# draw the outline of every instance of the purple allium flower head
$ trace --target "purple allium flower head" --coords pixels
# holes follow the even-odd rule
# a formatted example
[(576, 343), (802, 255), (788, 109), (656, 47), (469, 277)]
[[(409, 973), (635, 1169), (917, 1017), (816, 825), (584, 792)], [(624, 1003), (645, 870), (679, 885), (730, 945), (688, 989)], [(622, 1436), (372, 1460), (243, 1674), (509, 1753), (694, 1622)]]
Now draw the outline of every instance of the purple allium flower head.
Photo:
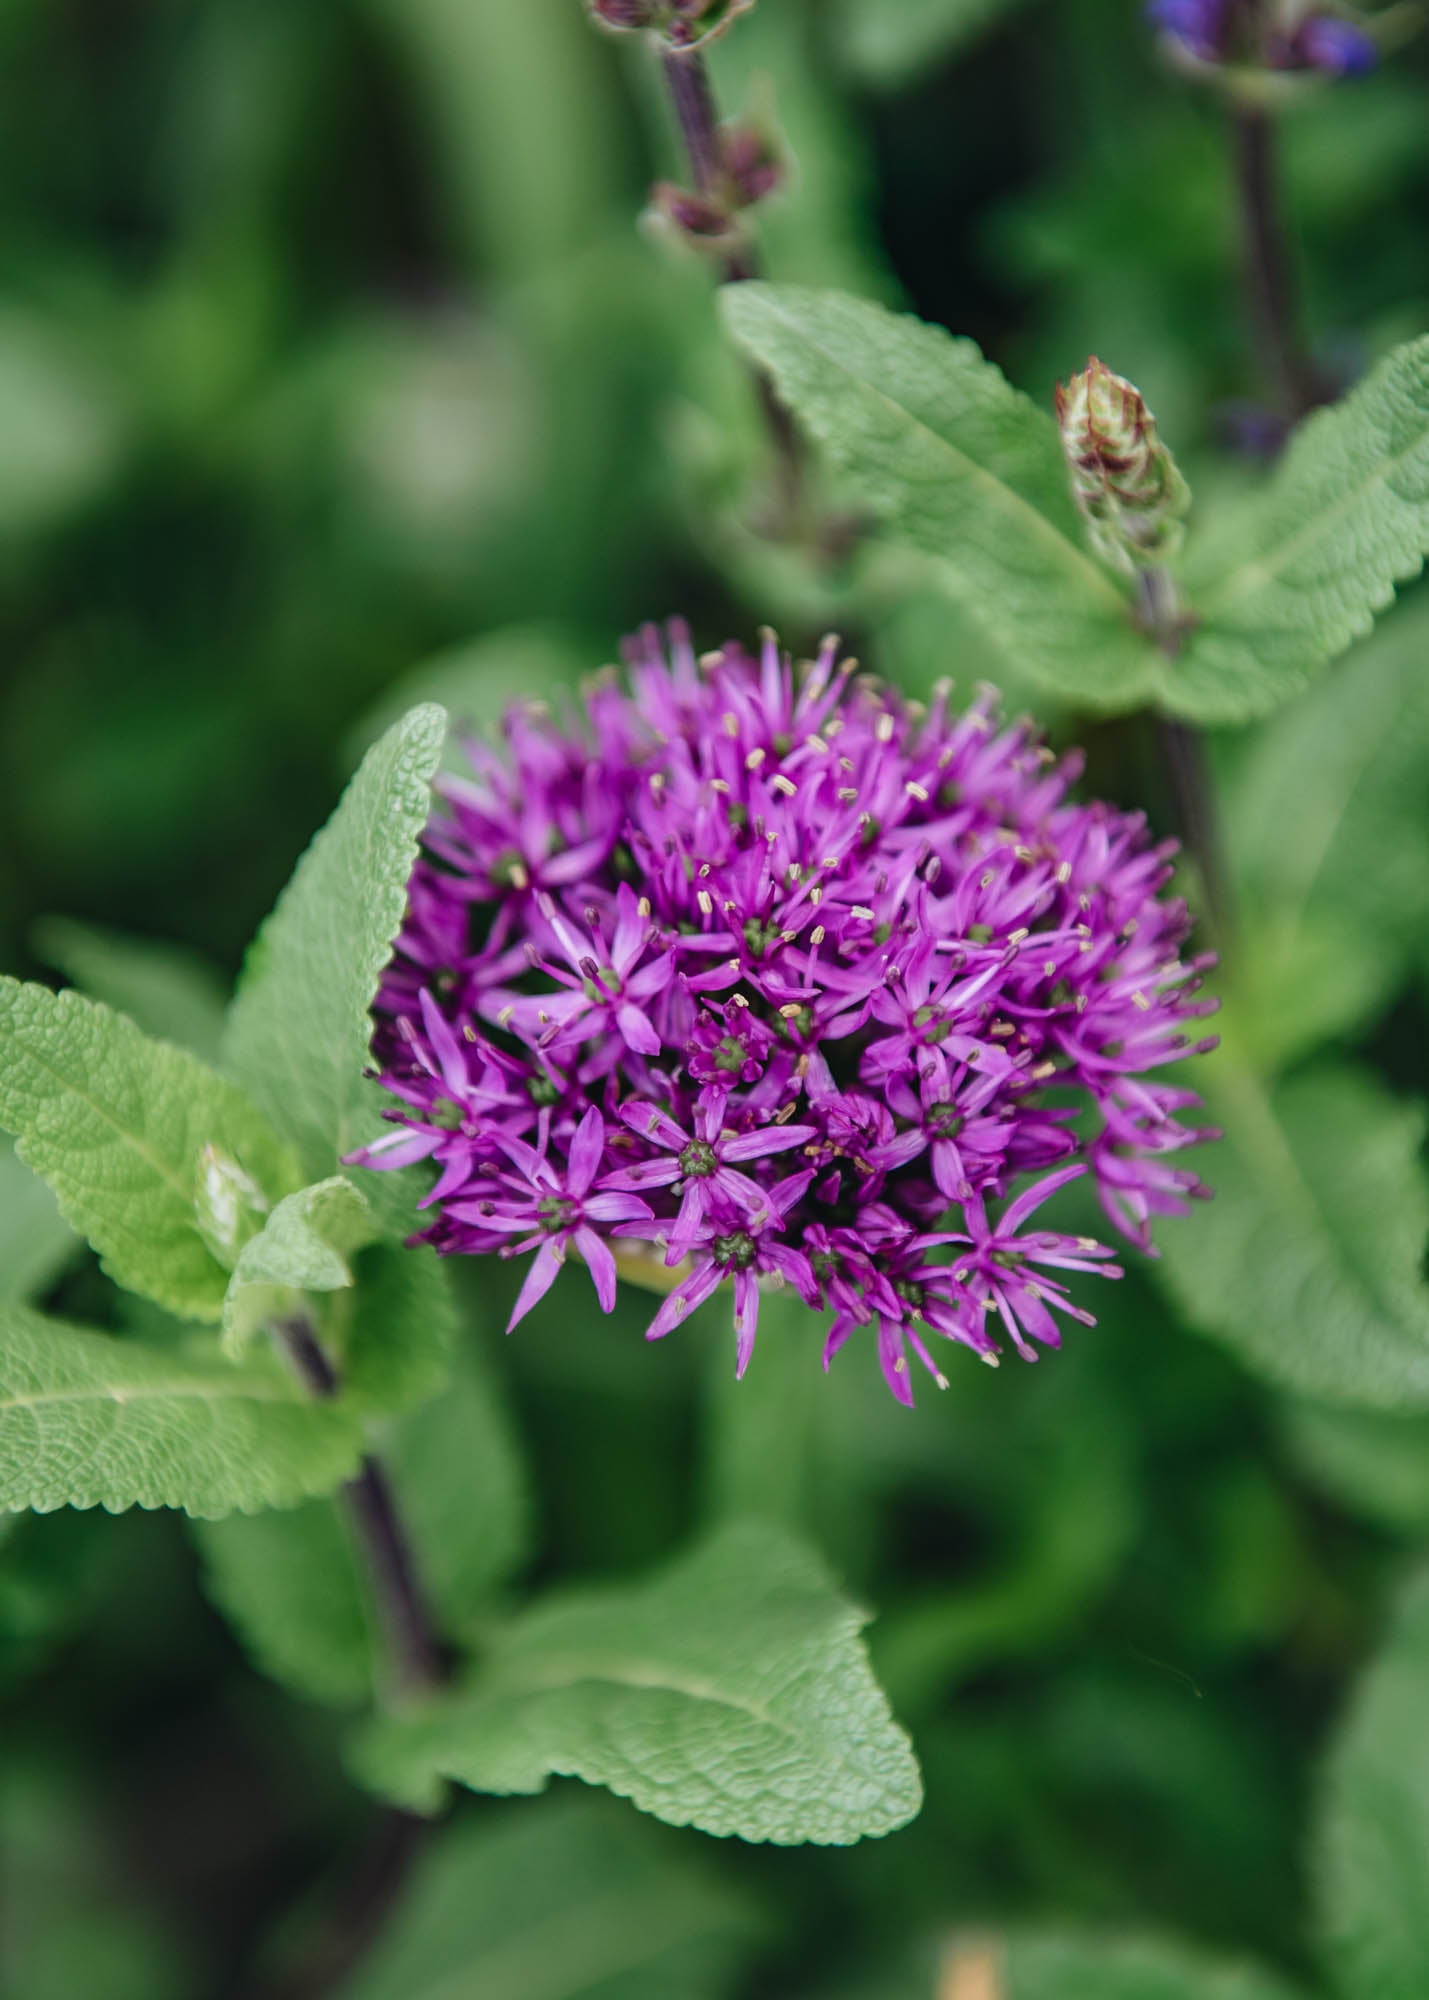
[(662, 1273), (667, 1295), (648, 1331), (663, 1336), (728, 1280), (742, 1374), (754, 1345), (761, 1289), (783, 1284), (832, 1317), (823, 1359), (867, 1329), (894, 1395), (911, 1402), (909, 1354), (943, 1384), (936, 1347), (952, 1341), (995, 1363), (1003, 1338), (1027, 1358), (1059, 1341), (1058, 1317), (1091, 1322), (1065, 1279), (1121, 1275), (1101, 1243), (1026, 1225), (1049, 1195), (1087, 1174), (1112, 1225), (1146, 1251), (1153, 1216), (1184, 1213), (1201, 1184), (1172, 1158), (1206, 1133), (1181, 1120), (1195, 1096), (1160, 1079), (1163, 1067), (1198, 1049), (1205, 956), (1183, 956), (1188, 912), (1166, 894), (1173, 844), (1152, 845), (1141, 816), (1069, 800), (1077, 759), (1056, 760), (1021, 723), (1002, 723), (990, 689), (959, 714), (940, 690), (926, 710), (840, 663), (833, 640), (796, 672), (769, 635), (755, 657), (735, 645), (697, 661), (683, 626), (646, 630), (567, 723), (530, 706), (507, 715), (504, 754), (469, 743), (472, 778), (447, 778), (413, 879), (405, 925), (377, 1001), (377, 1048), (396, 1129), (357, 1157), (371, 1168), (433, 1163), (423, 1239), (443, 1253), (533, 1254), (511, 1323), (543, 1296), (569, 1254), (585, 1262), (603, 1308), (613, 1301), (617, 1250)]

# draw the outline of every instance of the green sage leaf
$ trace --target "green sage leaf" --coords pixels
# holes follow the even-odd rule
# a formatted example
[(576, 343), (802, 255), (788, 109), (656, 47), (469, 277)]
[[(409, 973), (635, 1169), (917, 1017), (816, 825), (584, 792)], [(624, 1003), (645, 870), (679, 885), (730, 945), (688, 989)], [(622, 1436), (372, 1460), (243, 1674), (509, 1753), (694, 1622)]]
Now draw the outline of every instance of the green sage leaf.
[(353, 1285), (350, 1256), (377, 1237), (377, 1224), (365, 1195), (344, 1176), (335, 1176), (289, 1195), (276, 1205), (259, 1232), (251, 1236), (238, 1252), (223, 1306), (224, 1346), (236, 1355), (255, 1331), (274, 1317), (293, 1294), (337, 1291)]
[(40, 920), (33, 932), (34, 951), (80, 990), (129, 1016), (147, 1034), (169, 1040), (210, 1062), (217, 1058), (226, 1002), (222, 981), (205, 959), (177, 945), (125, 935), (57, 916)]
[(1130, 597), (1090, 553), (1071, 495), (1055, 420), (1014, 389), (970, 341), (845, 295), (797, 287), (746, 284), (725, 289), (721, 304), (735, 341), (772, 376), (782, 401), (849, 475), (858, 495), (878, 512), (893, 535), (937, 559), (939, 578), (999, 644), (1039, 679), (1095, 708), (1138, 706), (1155, 692), (1167, 663), (1133, 626)]
[(558, 1773), (607, 1786), (663, 1820), (752, 1841), (846, 1843), (888, 1832), (915, 1816), (922, 1799), (917, 1764), (873, 1677), (858, 1633), (864, 1614), (836, 1593), (819, 1559), (771, 1525), (729, 1527), (645, 1584), (572, 1594), (525, 1614), (490, 1651), (484, 1669), (470, 1684), (415, 1714), (374, 1723), (360, 1744), (359, 1767), (380, 1790), (425, 1808), (440, 1798), (443, 1777), (498, 1793), (536, 1792)]
[(310, 1178), (319, 1180), (373, 1131), (372, 1086), (364, 1080), (371, 1034), (370, 1005), (404, 913), (408, 881), (430, 805), (430, 785), (447, 727), (444, 711), (430, 704), (413, 711), (372, 747), (327, 825), (317, 836), (251, 947), (224, 1037), (224, 1063), (294, 1145)]
[(178, 1349), (159, 1350), (9, 1306), (0, 1309), (0, 1509), (175, 1507), (203, 1517), (294, 1503), (335, 1486), (355, 1470), (363, 1446), (360, 1420), (345, 1406), (308, 1400), (272, 1356), (262, 1354), (238, 1368), (211, 1354), (195, 1356)]
[(1429, 550), (1429, 335), (1396, 348), (1348, 397), (1305, 420), (1264, 492), (1229, 510), (1217, 529), (1189, 548), (1184, 577), (1198, 624), (1166, 679), (1166, 704), (1201, 721), (1238, 721), (1265, 713), (1297, 693), (1393, 603), (1395, 586), (1417, 575)]
[(0, 1124), (15, 1134), (20, 1158), (53, 1188), (65, 1217), (90, 1241), (115, 1281), (154, 1300), (182, 1317), (213, 1322), (220, 1314), (228, 1278), (198, 1230), (195, 1201), (202, 1152), (209, 1143), (219, 1146), (274, 1200), (294, 1186), (293, 1164), (266, 1121), (237, 1087), (170, 1043), (149, 1040), (127, 1018), (76, 994), (0, 978)]

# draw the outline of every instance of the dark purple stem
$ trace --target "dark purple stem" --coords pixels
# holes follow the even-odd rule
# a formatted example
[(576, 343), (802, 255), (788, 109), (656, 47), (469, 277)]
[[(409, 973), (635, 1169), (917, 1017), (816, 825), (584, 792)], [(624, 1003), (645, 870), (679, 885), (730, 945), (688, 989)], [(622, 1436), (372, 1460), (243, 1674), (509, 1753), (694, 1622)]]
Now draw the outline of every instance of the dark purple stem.
[[(701, 52), (667, 50), (663, 57), (664, 72), (697, 192), (708, 195), (717, 187), (721, 165), (721, 142), (718, 116), (707, 65)], [(780, 399), (768, 373), (757, 366), (752, 370), (758, 400), (773, 446), (777, 474), (780, 524), (786, 530), (797, 517), (803, 494), (803, 446), (794, 420)], [(740, 235), (720, 259), (723, 283), (739, 283), (757, 279), (761, 274), (758, 257), (747, 237)]]
[[(400, 1689), (409, 1694), (433, 1691), (447, 1678), (443, 1649), (420, 1583), (414, 1555), (404, 1533), (392, 1489), (380, 1461), (370, 1455), (363, 1459), (357, 1476), (341, 1489)], [(274, 1324), (273, 1334), (305, 1388), (317, 1399), (330, 1399), (340, 1388), (337, 1373), (307, 1318), (296, 1317)]]
[(1274, 115), (1262, 104), (1234, 103), (1231, 112), (1247, 297), (1262, 372), (1288, 427), (1322, 400), (1322, 388), (1301, 343), (1290, 249), (1282, 213), (1275, 149)]

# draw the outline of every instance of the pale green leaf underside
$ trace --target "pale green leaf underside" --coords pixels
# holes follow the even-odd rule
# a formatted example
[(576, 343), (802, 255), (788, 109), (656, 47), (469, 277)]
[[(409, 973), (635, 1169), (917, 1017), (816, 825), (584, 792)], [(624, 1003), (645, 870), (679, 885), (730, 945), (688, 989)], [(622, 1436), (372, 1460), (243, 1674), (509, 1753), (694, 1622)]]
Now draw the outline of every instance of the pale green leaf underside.
[(1393, 599), (1395, 585), (1418, 575), (1429, 546), (1429, 342), (1429, 335), (1396, 349), (1341, 403), (1306, 420), (1265, 490), (1187, 548), (1187, 594), (1200, 622), (1164, 687), (1167, 704), (1202, 720), (1242, 720), (1268, 711), (1294, 694), (1353, 641)]
[(234, 1158), (272, 1199), (293, 1186), (293, 1164), (264, 1119), (238, 1088), (171, 1043), (148, 1040), (127, 1018), (76, 994), (0, 978), (0, 1124), (15, 1134), (20, 1157), (52, 1187), (69, 1222), (93, 1244), (115, 1282), (146, 1295), (182, 1317), (211, 1321), (220, 1316), (228, 1276), (198, 1234), (193, 1208), (200, 1151), (210, 1141)]
[(757, 1926), (751, 1911), (718, 1877), (703, 1871), (691, 1851), (673, 1852), (660, 1832), (612, 1803), (587, 1798), (520, 1806), (482, 1824), (449, 1827), (430, 1850), (391, 1925), (385, 1930), (342, 2000), (638, 2000), (713, 2000), (729, 1991), (729, 1978)]
[(1281, 1435), (1298, 1470), (1347, 1509), (1392, 1532), (1422, 1540), (1429, 1539), (1429, 1415), (1334, 1407), (1292, 1398), (1280, 1413)]
[(0, 1509), (49, 1511), (58, 1507), (176, 1507), (204, 1516), (290, 1504), (330, 1489), (354, 1471), (363, 1445), (359, 1420), (342, 1406), (307, 1401), (270, 1356), (238, 1369), (218, 1359), (160, 1350), (42, 1317), (21, 1307), (0, 1307)]
[(998, 1992), (1007, 2000), (1295, 2000), (1294, 1991), (1271, 1973), (1256, 1966), (1215, 1960), (1182, 1945), (1142, 1939), (1100, 1938), (1092, 1935), (1015, 1935), (1000, 1956)]
[(430, 806), (430, 783), (441, 753), (447, 718), (439, 707), (418, 707), (371, 748), (329, 822), (312, 843), (251, 948), (224, 1037), (224, 1062), (295, 1146), (309, 1177), (319, 1180), (376, 1128), (368, 1110), (373, 1090), (364, 1080), (371, 1030), (369, 1008), (404, 914), (407, 885)]
[(871, 1673), (858, 1633), (863, 1614), (836, 1594), (816, 1557), (771, 1526), (730, 1528), (644, 1585), (574, 1595), (528, 1614), (509, 1629), (476, 1682), (414, 1716), (375, 1723), (360, 1745), (360, 1767), (379, 1790), (430, 1807), (447, 1776), (477, 1789), (506, 1793), (539, 1791), (552, 1775), (573, 1775), (607, 1787), (668, 1822), (753, 1841), (845, 1843), (891, 1831), (917, 1813), (922, 1792), (915, 1759)]
[(1134, 706), (1154, 695), (1167, 664), (1132, 625), (1130, 599), (1090, 553), (1073, 503), (1055, 422), (1008, 383), (972, 344), (918, 321), (835, 292), (749, 284), (726, 288), (721, 304), (734, 338), (772, 377), (782, 400), (849, 476), (859, 498), (875, 509), (894, 535), (938, 559), (938, 576), (1030, 674), (1091, 706), (1110, 709)]
[(230, 1279), (223, 1307), (224, 1343), (229, 1353), (238, 1353), (247, 1339), (272, 1317), (286, 1294), (343, 1290), (353, 1283), (349, 1258), (378, 1234), (373, 1212), (363, 1193), (344, 1176), (335, 1176), (289, 1195), (272, 1210), (260, 1232), (243, 1244)]
[(117, 933), (66, 918), (42, 918), (32, 933), (34, 949), (46, 963), (55, 967), (77, 988), (129, 1016), (145, 1033), (171, 1041), (210, 1062), (217, 1058), (226, 1002), (223, 982), (204, 959), (178, 945)]
[(1316, 1859), (1328, 1955), (1346, 1997), (1372, 1996), (1372, 2000), (1421, 2000), (1429, 1990), (1429, 1576), (1421, 1573), (1404, 1595), (1388, 1641), (1368, 1671), (1328, 1765), (1321, 1807)]
[(1386, 1408), (1429, 1408), (1429, 1292), (1421, 1273), (1429, 1224), (1429, 1183), (1419, 1156), (1425, 1125), (1423, 1107), (1391, 1096), (1372, 1077), (1348, 1066), (1294, 1079), (1268, 1095), (1253, 1078), (1223, 1061), (1207, 1068), (1205, 1090), (1210, 1115), (1226, 1130), (1226, 1140), (1204, 1152), (1203, 1170), (1216, 1198), (1158, 1232), (1164, 1274), (1190, 1320), (1228, 1344), (1248, 1366), (1275, 1382), (1328, 1401)]
[[(383, 1430), (382, 1447), (411, 1543), (420, 1553), (422, 1580), (442, 1631), (453, 1640), (470, 1633), (526, 1552), (529, 1531), (528, 1502), (522, 1466), (507, 1418), (475, 1354), (463, 1351), (443, 1392)], [(259, 1668), (303, 1694), (342, 1705), (358, 1705), (380, 1688), (383, 1662), (365, 1584), (341, 1510), (333, 1500), (318, 1500), (293, 1511), (206, 1523), (198, 1531), (210, 1594), (233, 1623)]]

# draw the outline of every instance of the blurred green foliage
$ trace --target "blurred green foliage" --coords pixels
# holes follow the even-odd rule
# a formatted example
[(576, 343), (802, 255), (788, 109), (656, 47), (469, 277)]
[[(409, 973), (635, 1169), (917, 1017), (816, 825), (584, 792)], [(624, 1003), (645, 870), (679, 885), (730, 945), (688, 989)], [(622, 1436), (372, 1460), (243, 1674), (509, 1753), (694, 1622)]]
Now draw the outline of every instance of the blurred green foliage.
[[(1055, 707), (933, 590), (923, 559), (869, 547), (815, 561), (761, 543), (758, 417), (699, 265), (636, 227), (648, 180), (680, 165), (642, 52), (592, 33), (574, 0), (5, 0), (0, 7), (0, 458), (0, 963), (14, 973), (59, 968), (144, 1018), (148, 965), (54, 915), (182, 950), (187, 1039), (212, 1033), (212, 998), (362, 749), (401, 708), (432, 697), (480, 727), (514, 694), (561, 698), (639, 620), (683, 611), (706, 644), (770, 619), (801, 647), (831, 623), (910, 690), (990, 675), (1088, 753), (1097, 790), (1171, 818), (1146, 727)], [(469, 1489), (536, 1497), (478, 1579), (503, 1577), (529, 1539), (535, 1580), (635, 1573), (734, 1512), (798, 1525), (874, 1611), (873, 1663), (920, 1748), (928, 1803), (911, 1827), (847, 1851), (746, 1849), (646, 1826), (614, 1801), (466, 1802), (350, 1994), (542, 2000), (871, 1995), (931, 2000), (954, 1933), (1029, 1925), (1165, 1933), (1274, 1969), (1242, 1987), (1130, 1948), (1116, 1998), (1272, 1992), (1271, 1977), (1312, 1982), (1309, 1847), (1317, 1758), (1429, 1530), (1429, 1441), (1423, 1417), (1332, 1410), (1279, 1395), (1187, 1329), (1138, 1267), (1062, 1357), (995, 1375), (969, 1368), (910, 1418), (853, 1351), (826, 1380), (772, 1323), (743, 1386), (711, 1326), (645, 1349), (638, 1300), (600, 1322), (564, 1287), (504, 1346), (510, 1272), (459, 1272), (464, 1327), (501, 1391), (475, 1390), (498, 1462)], [(788, 138), (792, 179), (761, 229), (771, 276), (856, 291), (972, 334), (1035, 401), (1093, 351), (1143, 386), (1207, 511), (1258, 476), (1224, 447), (1231, 415), (1259, 393), (1241, 318), (1226, 148), (1216, 105), (1165, 72), (1131, 0), (1014, 6), (985, 0), (763, 0), (711, 57), (727, 106), (768, 107)], [(308, 1948), (373, 1835), (377, 1810), (345, 1777), (337, 1725), (260, 1679), (208, 1603), (193, 1547), (173, 1516), (65, 1514), (14, 1521), (0, 1541), (0, 1862), (15, 1911), (0, 1946), (6, 2000), (239, 2000)], [(1333, 678), (1251, 738), (1217, 745), (1249, 933), (1238, 998), (1241, 1044), (1314, 1109), (1307, 1057), (1373, 1062), (1388, 1092), (1425, 1090), (1423, 644), (1423, 595)], [(1428, 322), (1426, 56), (1412, 45), (1366, 83), (1310, 96), (1286, 124), (1286, 179), (1316, 350), (1340, 378)], [(6, 1152), (0, 1158), (0, 1286), (121, 1330), (131, 1316)], [(1335, 1782), (1357, 1800), (1384, 1760), (1374, 1717), (1413, 1702), (1402, 1656), (1373, 1685)], [(207, 1588), (241, 1597), (282, 1514), (206, 1534)], [(1071, 1946), (1025, 1946), (1007, 2000), (1065, 2000), (1090, 1991)], [(321, 1621), (353, 1619), (341, 1574), (293, 1680), (332, 1686)], [(1339, 1855), (1338, 1959), (1367, 1964)], [(409, 1454), (456, 1449), (411, 1430)]]

